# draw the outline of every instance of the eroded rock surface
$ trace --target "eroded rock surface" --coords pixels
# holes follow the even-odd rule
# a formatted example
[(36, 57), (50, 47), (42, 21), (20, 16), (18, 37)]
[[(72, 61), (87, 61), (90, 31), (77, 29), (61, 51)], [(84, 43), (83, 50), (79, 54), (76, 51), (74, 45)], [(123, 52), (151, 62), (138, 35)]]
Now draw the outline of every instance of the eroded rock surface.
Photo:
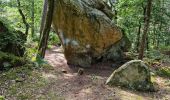
[(146, 91), (153, 91), (154, 89), (153, 85), (151, 81), (151, 77), (149, 68), (148, 67), (143, 61), (139, 60), (133, 60), (131, 61), (126, 63), (112, 73), (112, 74), (108, 79), (106, 83), (107, 84), (112, 86), (116, 85), (117, 86), (121, 86), (126, 87), (132, 89)]
[(61, 41), (64, 49), (64, 53), (68, 63), (76, 65), (79, 65), (83, 67), (88, 67), (93, 63), (95, 63), (99, 61), (108, 60), (114, 60), (114, 61), (122, 59), (122, 54), (124, 47), (125, 49), (126, 42), (124, 38), (125, 37), (122, 33), (120, 29), (112, 23), (112, 19), (113, 15), (114, 15), (109, 7), (104, 1), (100, 0), (55, 0), (53, 19), (53, 26), (55, 30), (58, 34)]

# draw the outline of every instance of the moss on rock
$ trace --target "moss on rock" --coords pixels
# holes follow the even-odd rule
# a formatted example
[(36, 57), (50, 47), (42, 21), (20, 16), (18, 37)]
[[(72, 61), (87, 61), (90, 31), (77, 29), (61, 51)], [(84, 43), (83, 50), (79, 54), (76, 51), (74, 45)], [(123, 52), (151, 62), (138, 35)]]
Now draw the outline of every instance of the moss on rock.
[(3, 19), (0, 18), (0, 51), (7, 52), (7, 53), (11, 53), (17, 56), (23, 56), (25, 51), (24, 44), (26, 41), (26, 35), (20, 31), (14, 29), (10, 27), (10, 23), (7, 23), (10, 21)]
[(143, 61), (139, 60), (133, 60), (131, 61), (126, 63), (112, 73), (112, 74), (108, 79), (106, 83), (107, 84), (113, 86), (113, 85), (126, 87), (132, 89), (143, 91), (153, 91), (154, 89), (153, 85), (151, 81), (151, 77), (149, 68), (148, 67)]
[(166, 66), (166, 67), (159, 68), (157, 71), (157, 73), (158, 75), (170, 78), (170, 68)]
[(13, 67), (21, 66), (25, 64), (26, 64), (27, 61), (28, 63), (27, 59), (26, 59), (23, 57), (19, 57), (9, 53), (5, 53), (0, 51), (0, 70), (6, 70)]

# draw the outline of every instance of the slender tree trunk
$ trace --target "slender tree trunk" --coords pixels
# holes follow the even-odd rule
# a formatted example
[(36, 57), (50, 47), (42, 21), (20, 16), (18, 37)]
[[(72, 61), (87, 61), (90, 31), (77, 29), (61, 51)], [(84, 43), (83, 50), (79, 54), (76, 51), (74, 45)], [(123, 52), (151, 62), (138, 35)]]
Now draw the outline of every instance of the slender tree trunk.
[(157, 35), (157, 40), (156, 49), (158, 49), (160, 44), (159, 35)]
[[(160, 42), (161, 37), (160, 39), (161, 35), (160, 33), (162, 32), (162, 22), (160, 21), (158, 25), (159, 32), (157, 34), (157, 44), (156, 48), (159, 49), (159, 45), (161, 41)], [(163, 16), (163, 8), (162, 10), (164, 3), (163, 5), (163, 0), (159, 0), (159, 4), (158, 4), (160, 7), (160, 12), (161, 10), (160, 15)]]
[(32, 5), (31, 3), (32, 7), (31, 14), (32, 12), (31, 17), (32, 23), (31, 27), (32, 25), (31, 30), (31, 34), (33, 38), (34, 34), (34, 29), (35, 31), (34, 26), (34, 0), (32, 0)]
[(45, 23), (45, 21), (47, 14), (47, 10), (48, 0), (44, 0), (44, 4), (43, 8), (41, 21), (40, 32), (40, 39), (41, 37)]
[(137, 40), (136, 45), (136, 51), (139, 52), (140, 39), (141, 31), (141, 23), (139, 21), (139, 24), (137, 36), (137, 38), (136, 42)]
[(156, 45), (156, 22), (154, 22), (154, 23), (153, 27), (154, 25), (153, 32), (153, 45), (155, 49)]
[(138, 58), (142, 60), (143, 59), (145, 47), (147, 35), (149, 27), (150, 20), (151, 14), (152, 4), (152, 0), (148, 0), (147, 3), (146, 12), (145, 16), (144, 27), (142, 39), (141, 41), (139, 54)]
[(150, 40), (148, 35), (150, 34), (147, 34), (146, 39), (146, 49), (149, 50), (149, 45), (150, 41), (148, 40)]
[[(160, 42), (160, 36), (161, 38), (160, 33), (158, 33), (157, 36), (157, 45), (156, 47), (158, 50)], [(162, 23), (160, 21), (159, 28), (159, 32), (163, 31), (162, 30)]]
[[(23, 22), (24, 23), (26, 28), (25, 33), (27, 39), (29, 29), (29, 25), (26, 20), (26, 18), (24, 14), (21, 9), (21, 7), (20, 0), (17, 0), (18, 8), (18, 10), (22, 18)], [(26, 40), (26, 39), (25, 38), (25, 40)]]
[(54, 5), (54, 0), (48, 0), (47, 5), (46, 14), (45, 12), (46, 15), (44, 17), (45, 21), (44, 22), (46, 23), (42, 23), (43, 27), (42, 28), (42, 33), (39, 34), (41, 34), (40, 41), (39, 45), (38, 54), (40, 57), (44, 58), (45, 54), (45, 49), (46, 51), (48, 39), (51, 26), (52, 20), (53, 11)]

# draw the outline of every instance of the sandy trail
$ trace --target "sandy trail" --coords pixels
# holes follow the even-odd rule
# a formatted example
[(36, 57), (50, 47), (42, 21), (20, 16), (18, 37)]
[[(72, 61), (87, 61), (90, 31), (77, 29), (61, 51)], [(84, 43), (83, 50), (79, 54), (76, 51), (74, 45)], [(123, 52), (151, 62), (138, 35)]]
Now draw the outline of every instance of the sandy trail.
[[(63, 98), (67, 100), (140, 100), (151, 100), (155, 99), (156, 100), (160, 100), (168, 98), (167, 100), (170, 99), (170, 90), (169, 86), (163, 88), (157, 92), (149, 93), (151, 92), (146, 93), (142, 92), (131, 91), (126, 89), (122, 89), (118, 87), (112, 87), (112, 88), (106, 85), (105, 86), (105, 82), (112, 72), (113, 72), (114, 68), (111, 67), (111, 63), (101, 63), (94, 65), (89, 68), (84, 69), (84, 74), (82, 75), (77, 75), (77, 70), (78, 72), (79, 67), (75, 66), (71, 66), (67, 65), (67, 62), (64, 56), (61, 48), (57, 47), (53, 47), (52, 49), (48, 50), (47, 50), (45, 58), (49, 63), (51, 65), (52, 65), (57, 73), (61, 73), (56, 77), (52, 77), (51, 80), (50, 85), (48, 85), (47, 90), (52, 93), (56, 96), (60, 98)], [(62, 73), (63, 70), (67, 71), (65, 72), (67, 73)], [(158, 78), (159, 82), (161, 79), (163, 82), (163, 79)], [(50, 74), (52, 73), (48, 73), (46, 74)]]

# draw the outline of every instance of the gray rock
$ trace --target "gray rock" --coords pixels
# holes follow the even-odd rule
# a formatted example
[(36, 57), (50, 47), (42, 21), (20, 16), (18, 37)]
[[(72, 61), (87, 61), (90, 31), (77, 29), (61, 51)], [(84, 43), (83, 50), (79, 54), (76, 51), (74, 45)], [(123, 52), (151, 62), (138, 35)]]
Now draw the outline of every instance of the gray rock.
[(117, 27), (113, 22), (112, 24), (112, 19), (114, 15), (108, 5), (102, 0), (55, 0), (55, 4), (53, 18), (53, 26), (59, 37), (63, 46), (64, 50), (64, 54), (69, 64), (78, 65), (82, 66), (83, 67), (89, 67), (92, 63), (96, 63), (102, 59), (102, 61), (113, 60), (111, 61), (121, 60), (123, 55), (123, 51), (126, 47), (126, 39), (124, 39), (125, 35), (125, 33), (124, 35), (119, 27)]
[(153, 85), (151, 81), (151, 77), (149, 68), (148, 67), (143, 61), (139, 60), (134, 60), (130, 61), (126, 63), (113, 72), (109, 78), (107, 79), (106, 84), (110, 85), (111, 86), (121, 86), (126, 87), (132, 89), (144, 91), (153, 91), (154, 89)]

